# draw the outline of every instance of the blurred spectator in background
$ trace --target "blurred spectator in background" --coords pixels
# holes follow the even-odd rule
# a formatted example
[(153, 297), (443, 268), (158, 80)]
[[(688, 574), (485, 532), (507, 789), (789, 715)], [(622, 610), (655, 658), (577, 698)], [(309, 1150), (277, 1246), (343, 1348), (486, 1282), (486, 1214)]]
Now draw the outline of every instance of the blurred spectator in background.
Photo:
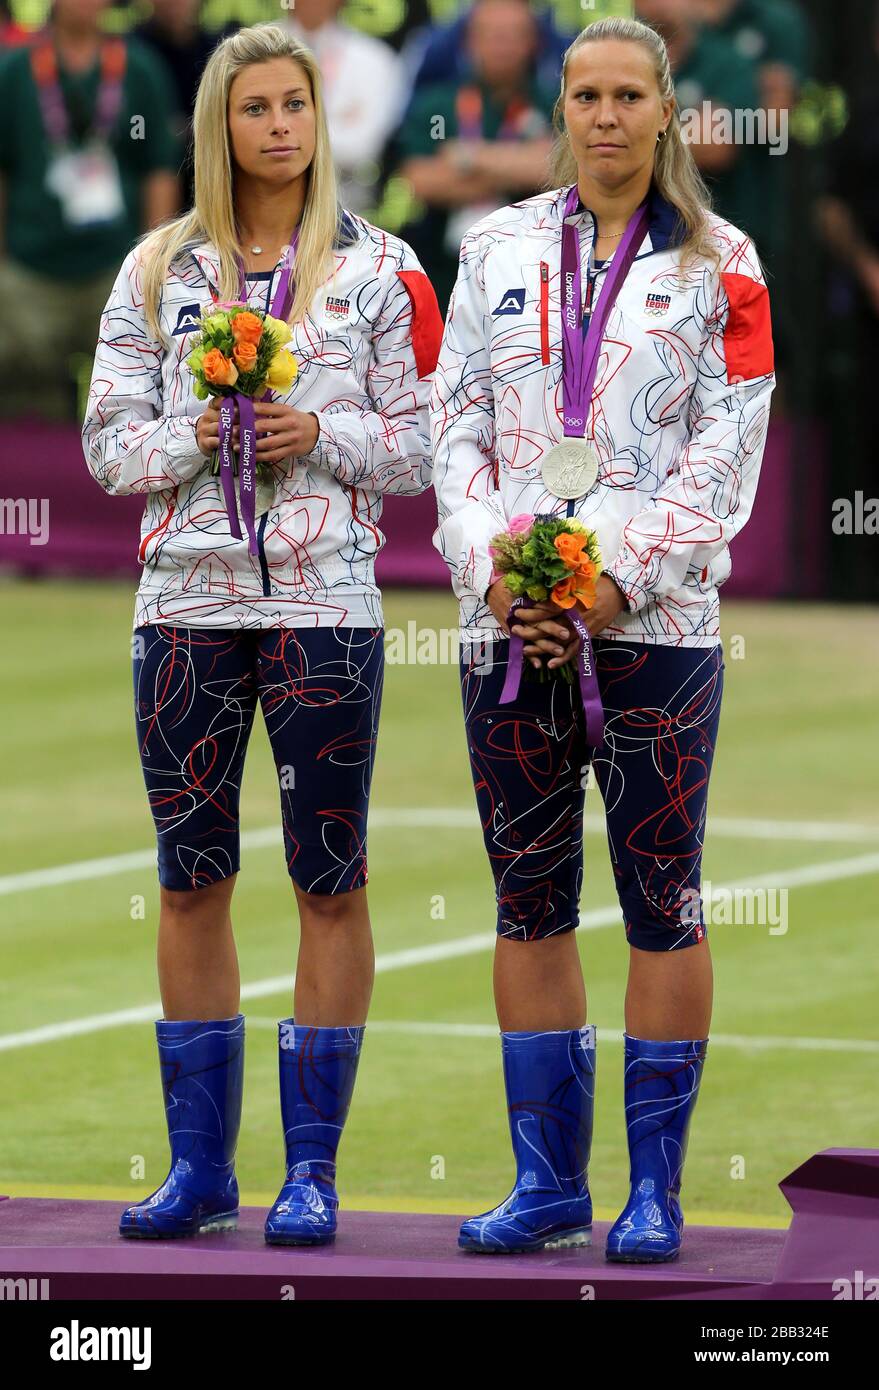
[[(366, 0), (369, 32), (380, 37), (397, 53), (401, 53), (408, 43), (433, 28), (435, 8), (447, 5), (447, 0), (405, 0), (405, 4), (397, 0)], [(353, 18), (350, 11), (348, 18), (351, 23), (359, 24), (365, 16), (363, 0), (356, 6), (357, 18)], [(289, 7), (298, 9), (298, 0)]]
[(295, 0), (295, 10), (291, 5), (287, 21), (296, 34), (314, 53), (319, 63), (342, 205), (356, 213), (372, 204), (381, 172), (380, 161), (386, 142), (400, 120), (405, 97), (403, 69), (398, 55), (389, 45), (347, 25), (339, 17), (344, 8), (344, 0)]
[(17, 46), (29, 41), (32, 36), (32, 31), (25, 28), (12, 19), (9, 6), (6, 0), (0, 0), (0, 48)]
[(711, 191), (717, 212), (756, 239), (755, 225), (760, 219), (759, 192), (744, 152), (746, 147), (712, 138), (712, 116), (718, 111), (754, 110), (758, 104), (757, 70), (754, 59), (740, 55), (728, 38), (699, 26), (698, 19), (700, 0), (636, 0), (636, 16), (659, 30), (668, 46), (678, 103), (684, 123), (691, 133), (690, 149)]
[[(448, 24), (424, 29), (412, 37), (403, 55), (408, 64), (414, 65), (412, 88), (439, 83), (459, 81), (471, 76), (467, 34), (472, 8), (469, 4), (460, 15)], [(575, 35), (558, 28), (550, 9), (535, 12), (536, 41), (533, 61), (536, 79), (546, 87), (555, 87), (559, 84), (563, 55)], [(596, 16), (583, 12), (583, 26)]]
[(152, 0), (152, 13), (149, 19), (132, 30), (132, 34), (155, 52), (164, 63), (173, 81), (176, 93), (175, 134), (186, 153), (182, 170), (182, 205), (187, 208), (193, 203), (193, 170), (191, 147), (191, 121), (198, 84), (204, 66), (217, 41), (239, 27), (237, 23), (228, 25), (218, 33), (201, 28), (200, 19), (202, 0)]
[(560, 84), (560, 66), (551, 86), (537, 78), (535, 60), (539, 37), (535, 17), (525, 0), (478, 0), (469, 12), (465, 32), (466, 76), (417, 88), (397, 139), (402, 162), (399, 174), (410, 183), (414, 195), (430, 209), (420, 223), (409, 228), (406, 235), (430, 270), (441, 308), (445, 312), (457, 272), (461, 239), (476, 220), (511, 201), (536, 194), (545, 183), (552, 144), (551, 119)]
[[(785, 253), (795, 226), (791, 210), (794, 176), (789, 151), (788, 117), (810, 68), (810, 32), (805, 13), (791, 0), (696, 0), (696, 10), (706, 27), (730, 43), (740, 57), (755, 64), (759, 106), (764, 113), (768, 138), (746, 145), (742, 152), (743, 175), (748, 182), (744, 214), (752, 220), (747, 229), (757, 244), (771, 288), (777, 373), (780, 377), (790, 358), (792, 334), (796, 331), (792, 301), (792, 288)], [(773, 402), (777, 413), (781, 395)]]
[[(874, 331), (879, 327), (879, 9), (877, 5), (873, 41), (877, 62), (872, 78), (852, 99), (845, 130), (829, 149), (825, 196), (818, 203), (818, 218), (823, 238), (846, 271), (859, 303), (866, 312), (866, 321)], [(874, 372), (879, 361), (879, 343), (875, 343), (870, 365)]]
[(90, 370), (101, 315), (119, 266), (138, 235), (178, 211), (180, 149), (168, 121), (176, 103), (165, 67), (139, 43), (105, 35), (99, 22), (109, 0), (55, 0), (47, 25), (28, 46), (7, 51), (0, 75), (0, 210), (0, 299), (7, 314), (15, 310), (15, 332), (0, 335), (0, 414), (6, 417), (34, 412), (53, 419), (77, 418), (77, 401), (70, 375), (78, 369), (72, 355), (82, 353)]
[[(859, 489), (867, 499), (879, 495), (879, 467), (876, 444), (876, 378), (879, 361), (879, 4), (872, 17), (873, 60), (860, 85), (851, 94), (847, 124), (841, 136), (828, 148), (825, 193), (816, 206), (819, 230), (832, 255), (829, 277), (829, 306), (832, 317), (829, 341), (833, 357), (840, 353), (842, 372), (831, 372), (833, 437), (831, 462), (833, 496), (853, 499)], [(876, 536), (842, 531), (833, 557), (834, 595), (879, 598), (879, 567)]]
[(729, 40), (740, 56), (757, 64), (761, 107), (769, 109), (790, 109), (795, 103), (800, 85), (805, 80), (810, 64), (810, 35), (806, 16), (794, 0), (697, 0), (696, 13), (701, 22)]

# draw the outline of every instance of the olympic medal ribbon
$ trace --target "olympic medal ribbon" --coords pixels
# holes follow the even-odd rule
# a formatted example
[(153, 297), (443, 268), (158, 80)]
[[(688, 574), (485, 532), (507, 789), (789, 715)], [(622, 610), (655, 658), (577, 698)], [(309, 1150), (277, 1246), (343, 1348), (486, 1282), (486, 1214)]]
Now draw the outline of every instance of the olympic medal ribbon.
[[(241, 512), (248, 538), (248, 552), (256, 556), (258, 549), (255, 520), (256, 504), (256, 422), (252, 399), (239, 391), (225, 398), (220, 408), (219, 424), (220, 454), (220, 477), (231, 533), (237, 539), (243, 539), (238, 516), (231, 449), (231, 437), (237, 409), (239, 428), (239, 492)], [(299, 234), (298, 226), (283, 254), (278, 286), (271, 305), (270, 315), (286, 321), (296, 291), (292, 271)], [(239, 301), (246, 304), (246, 285), (243, 264), (239, 256)], [(272, 392), (269, 388), (260, 399), (264, 401), (272, 400)]]
[[(281, 262), (281, 270), (277, 288), (268, 311), (271, 317), (286, 321), (295, 293), (295, 281), (292, 275), (293, 264), (300, 233), (300, 229), (297, 225), (289, 244), (285, 249)], [(239, 257), (239, 299), (246, 302), (246, 285), (243, 264)], [(273, 400), (273, 392), (269, 387), (260, 398), (261, 402), (267, 402)]]
[(248, 550), (251, 555), (256, 555), (258, 551), (255, 521), (256, 489), (256, 440), (255, 413), (252, 399), (241, 393), (236, 393), (239, 421), (239, 488), (242, 517), (249, 540)]
[(255, 415), (252, 399), (239, 391), (223, 399), (219, 415), (220, 463), (220, 477), (231, 534), (237, 539), (243, 539), (240, 527), (236, 499), (231, 442), (236, 413), (239, 425), (239, 493), (241, 513), (247, 534), (249, 554), (256, 555), (258, 551), (255, 519), (256, 507), (256, 442)]
[(512, 625), (516, 611), (525, 605), (526, 601), (525, 597), (517, 597), (510, 608), (507, 619), (507, 625), (510, 630), (510, 640), (506, 678), (500, 698), (500, 704), (508, 703), (514, 699), (518, 693), (523, 666), (523, 654), (524, 642), (522, 637), (512, 633)]
[[(602, 749), (604, 741), (604, 712), (596, 674), (594, 651), (589, 632), (582, 615), (575, 606), (566, 612), (579, 640), (577, 663), (580, 694), (584, 711), (587, 741), (594, 750)], [(510, 635), (507, 671), (499, 703), (508, 704), (518, 695), (524, 665), (524, 639), (511, 631), (517, 610), (530, 601), (520, 596), (511, 605), (507, 619)]]
[(236, 402), (235, 397), (224, 396), (220, 405), (218, 426), (219, 438), (220, 478), (229, 521), (231, 534), (238, 539), (242, 539), (237, 510), (231, 444)]
[(642, 203), (629, 220), (624, 236), (607, 272), (604, 287), (596, 310), (591, 316), (585, 340), (582, 329), (581, 259), (578, 228), (568, 222), (580, 202), (576, 183), (569, 192), (563, 214), (561, 267), (562, 283), (560, 299), (563, 360), (563, 424), (565, 436), (584, 437), (604, 331), (610, 313), (647, 231), (649, 220), (648, 203)]
[(590, 635), (582, 615), (575, 605), (566, 612), (580, 642), (577, 659), (577, 665), (581, 697), (584, 711), (587, 741), (593, 749), (601, 749), (604, 741), (604, 712), (595, 667), (595, 658)]

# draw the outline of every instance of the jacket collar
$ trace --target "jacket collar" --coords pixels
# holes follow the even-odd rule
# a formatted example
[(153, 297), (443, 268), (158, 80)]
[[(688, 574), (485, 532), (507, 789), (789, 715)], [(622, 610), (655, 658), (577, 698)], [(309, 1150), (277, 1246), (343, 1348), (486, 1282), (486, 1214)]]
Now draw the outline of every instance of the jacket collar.
[[(677, 209), (660, 192), (655, 182), (651, 182), (648, 198), (648, 229), (649, 247), (645, 242), (639, 250), (638, 257), (682, 245), (686, 237), (686, 229), (680, 221)], [(561, 221), (570, 184), (559, 190), (556, 205), (558, 217)], [(576, 215), (583, 219), (590, 218), (590, 223), (594, 228), (595, 214), (579, 201)]]
[[(220, 277), (220, 257), (216, 247), (210, 240), (197, 243), (191, 243), (181, 248), (179, 254), (185, 264), (191, 269), (192, 261), (196, 264), (201, 275), (213, 293), (217, 294)], [(347, 235), (357, 235), (358, 228), (351, 214), (345, 209), (341, 209), (339, 230), (334, 240), (334, 249), (342, 249), (343, 243), (340, 239), (340, 233)]]
[(180, 254), (184, 261), (189, 262), (194, 261), (212, 293), (217, 295), (220, 276), (219, 254), (212, 242), (202, 242), (193, 245), (182, 247)]

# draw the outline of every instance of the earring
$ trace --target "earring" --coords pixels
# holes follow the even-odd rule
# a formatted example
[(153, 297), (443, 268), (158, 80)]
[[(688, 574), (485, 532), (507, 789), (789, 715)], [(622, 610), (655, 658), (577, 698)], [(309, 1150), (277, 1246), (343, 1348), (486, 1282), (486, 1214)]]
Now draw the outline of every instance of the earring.
[(657, 143), (659, 143), (666, 138), (666, 132), (667, 131), (663, 130), (657, 133)]

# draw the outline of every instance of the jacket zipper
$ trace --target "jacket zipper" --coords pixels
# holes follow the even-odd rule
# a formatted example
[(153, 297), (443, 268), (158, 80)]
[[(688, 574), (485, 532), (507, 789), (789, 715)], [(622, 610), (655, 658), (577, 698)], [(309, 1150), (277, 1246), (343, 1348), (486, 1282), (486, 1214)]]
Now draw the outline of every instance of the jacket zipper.
[(258, 551), (264, 596), (271, 596), (270, 577), (264, 543), (264, 534), (268, 517), (268, 512), (264, 512), (260, 519), (257, 534)]
[(588, 324), (591, 319), (592, 303), (595, 281), (597, 277), (597, 271), (594, 276), (592, 271), (587, 271), (587, 291), (584, 309), (584, 325), (588, 330)]
[(548, 298), (549, 294), (549, 264), (545, 261), (540, 261), (540, 327), (541, 361), (545, 366), (550, 363), (549, 344)]

